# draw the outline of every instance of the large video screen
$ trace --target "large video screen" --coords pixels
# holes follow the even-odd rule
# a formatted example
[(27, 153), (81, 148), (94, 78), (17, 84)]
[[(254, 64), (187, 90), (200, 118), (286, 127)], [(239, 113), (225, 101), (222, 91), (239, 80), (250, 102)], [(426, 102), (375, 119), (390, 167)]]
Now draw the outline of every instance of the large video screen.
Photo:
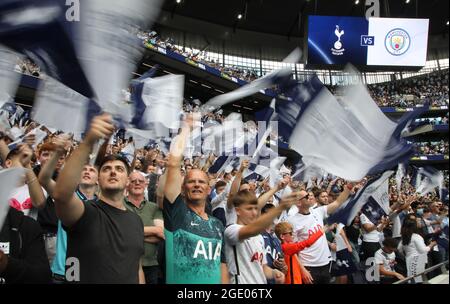
[(307, 41), (307, 67), (330, 66), (338, 67), (351, 63), (362, 68), (366, 67), (373, 68), (379, 67), (402, 68), (408, 67), (417, 68), (423, 67), (426, 62), (429, 19), (376, 18), (353, 17), (331, 16), (309, 16), (308, 20)]

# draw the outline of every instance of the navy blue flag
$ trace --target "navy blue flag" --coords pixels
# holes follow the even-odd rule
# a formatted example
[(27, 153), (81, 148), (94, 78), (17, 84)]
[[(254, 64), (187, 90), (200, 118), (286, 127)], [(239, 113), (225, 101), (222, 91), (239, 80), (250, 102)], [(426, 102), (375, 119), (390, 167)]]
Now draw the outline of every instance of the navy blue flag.
[(448, 205), (449, 201), (449, 190), (446, 188), (442, 188), (440, 192), (440, 199), (443, 203)]
[(429, 107), (428, 105), (423, 106), (425, 107), (418, 108), (411, 112), (401, 117), (401, 118), (397, 123), (397, 127), (392, 135), (388, 145), (385, 150), (384, 158), (369, 171), (368, 175), (378, 174), (386, 170), (391, 169), (400, 163), (407, 163), (414, 154), (415, 152), (415, 146), (412, 144), (408, 144), (408, 142), (403, 138), (401, 136), (402, 131), (418, 117), (419, 117), (424, 113), (428, 111)]
[(213, 173), (212, 174), (221, 172), (231, 163), (235, 156), (230, 156), (222, 155), (221, 157), (220, 155), (209, 169), (209, 173)]
[[(353, 220), (360, 210), (369, 202), (369, 198), (371, 197), (379, 191), (381, 187), (385, 186), (385, 184), (390, 176), (395, 172), (393, 171), (386, 171), (381, 175), (368, 181), (366, 185), (357, 192), (354, 196), (350, 198), (336, 211), (328, 218), (328, 223), (342, 223), (346, 225), (350, 225)], [(379, 206), (381, 206), (381, 202), (377, 202), (374, 198), (375, 203)], [(371, 209), (378, 210), (378, 207)], [(368, 207), (367, 211), (371, 210)]]
[(0, 109), (8, 112), (12, 115), (12, 114), (16, 113), (17, 107), (17, 105), (15, 103), (11, 102), (6, 102)]
[(276, 83), (279, 87), (282, 94), (277, 97), (275, 108), (278, 115), (278, 135), (286, 142), (288, 142), (302, 112), (306, 110), (308, 102), (311, 102), (324, 87), (323, 83), (318, 79), (317, 75), (314, 74), (311, 78), (301, 84), (289, 77), (280, 77)]
[(348, 180), (358, 181), (367, 175), (373, 175), (381, 173), (407, 161), (414, 153), (414, 146), (401, 137), (401, 133), (407, 125), (417, 117), (427, 110), (426, 106), (407, 114), (395, 123), (385, 116), (370, 96), (366, 87), (362, 85), (352, 86), (346, 89), (343, 100), (338, 99), (327, 90), (316, 76), (301, 84), (297, 85), (292, 81), (286, 85), (280, 84), (285, 99), (278, 98), (276, 110), (279, 117), (279, 133), (283, 138), (288, 139), (291, 148), (302, 155), (304, 163), (309, 166), (316, 166), (332, 174)]
[(379, 222), (383, 216), (387, 216), (388, 215), (383, 209), (377, 201), (371, 196), (361, 210), (362, 213), (365, 214), (370, 221), (375, 224)]
[(134, 125), (139, 129), (143, 129), (145, 126), (142, 125), (142, 117), (144, 114), (146, 106), (142, 98), (142, 96), (144, 85), (144, 80), (148, 78), (152, 78), (156, 73), (159, 68), (156, 64), (154, 67), (142, 75), (138, 78), (131, 80), (131, 94), (130, 99), (133, 105), (134, 109), (134, 115), (130, 123)]
[(23, 54), (28, 57), (49, 75), (79, 93), (89, 98), (94, 97), (94, 93), (78, 60), (72, 41), (68, 36), (61, 21), (65, 13), (61, 5), (61, 1), (53, 0), (2, 0), (0, 4), (0, 42), (15, 51)]
[(267, 124), (269, 123), (275, 111), (276, 110), (272, 107), (267, 107), (255, 113), (255, 117), (257, 121), (263, 121)]
[(260, 165), (254, 163), (250, 163), (248, 168), (246, 172), (247, 172), (244, 179), (248, 181), (251, 180), (256, 180), (261, 181), (268, 177), (270, 173), (270, 169), (271, 168)]

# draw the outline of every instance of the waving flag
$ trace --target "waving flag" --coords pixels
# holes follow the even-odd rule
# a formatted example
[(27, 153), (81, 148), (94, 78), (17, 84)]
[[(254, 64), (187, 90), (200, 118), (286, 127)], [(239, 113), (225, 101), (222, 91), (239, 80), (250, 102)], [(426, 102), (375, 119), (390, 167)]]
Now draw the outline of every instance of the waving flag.
[(238, 168), (241, 162), (241, 158), (231, 155), (227, 155), (229, 156), (222, 155), (217, 158), (211, 167), (210, 167), (208, 172), (213, 174), (217, 173), (219, 174), (223, 172), (229, 173), (230, 172), (234, 169)]
[[(246, 144), (245, 140), (250, 138), (248, 134), (244, 129), (244, 125), (242, 121), (242, 116), (237, 113), (232, 113), (226, 117), (222, 124), (210, 127), (202, 131), (201, 140), (202, 150), (207, 152), (212, 151), (218, 155), (230, 155), (239, 156), (244, 154), (240, 154), (245, 148)], [(199, 141), (194, 139), (190, 140), (199, 144)]]
[(381, 219), (382, 216), (386, 216), (390, 214), (389, 199), (389, 192), (388, 194), (389, 186), (389, 182), (387, 178), (372, 194), (369, 198), (367, 203), (363, 206), (362, 211), (368, 218), (372, 223), (378, 223)]
[(400, 163), (398, 166), (397, 172), (396, 174), (396, 178), (397, 190), (399, 194), (401, 191), (402, 180), (406, 173), (406, 170), (404, 165)]
[(414, 186), (415, 189), (418, 189), (419, 186), (421, 181), (421, 173), (423, 170), (423, 168), (418, 168), (414, 166), (411, 166), (411, 177), (410, 184)]
[(24, 174), (24, 169), (18, 168), (14, 168), (10, 169), (0, 170), (0, 231), (3, 226), (5, 218), (8, 213), (9, 207), (9, 201), (10, 197), (9, 197), (12, 193), (14, 189), (18, 187), (21, 179)]
[(0, 44), (0, 108), (7, 102), (12, 102), (12, 98), (15, 94), (20, 80), (20, 74), (14, 70), (15, 65), (19, 57), (11, 51), (7, 49)]
[(307, 166), (314, 165), (332, 174), (348, 180), (358, 181), (368, 174), (375, 174), (383, 172), (410, 158), (413, 153), (413, 146), (401, 138), (401, 132), (412, 120), (423, 112), (423, 108), (406, 115), (397, 123), (392, 122), (383, 114), (362, 84), (352, 86), (344, 90), (343, 102), (339, 102), (317, 79), (313, 77), (298, 89), (292, 89), (286, 94), (293, 96), (292, 100), (285, 103), (279, 103), (278, 113), (280, 121), (284, 121), (284, 134), (290, 134), (289, 141), (291, 148), (302, 155), (302, 160)]
[(280, 173), (280, 169), (286, 159), (286, 157), (275, 157), (277, 158), (271, 160), (270, 165), (269, 184), (271, 188), (275, 187), (282, 179), (283, 178), (281, 174)]
[(49, 75), (72, 89), (89, 98), (95, 96), (79, 62), (71, 40), (65, 30), (61, 21), (65, 13), (60, 1), (56, 0), (30, 0), (26, 1), (16, 0), (5, 0), (0, 3), (0, 42), (11, 49), (28, 57)]
[(122, 98), (121, 90), (129, 86), (132, 73), (135, 69), (137, 62), (141, 59), (144, 52), (142, 42), (135, 34), (139, 30), (149, 28), (159, 13), (161, 0), (131, 0), (127, 1), (117, 0), (90, 0), (83, 2), (80, 6), (82, 19), (74, 24), (74, 40), (81, 63), (96, 94), (98, 105), (105, 111), (120, 117), (127, 123), (131, 120), (132, 114), (124, 105)]
[[(387, 214), (384, 205), (383, 193), (389, 178), (395, 171), (385, 171), (382, 175), (367, 182), (365, 186), (358, 191), (354, 197), (350, 198), (336, 211), (329, 217), (328, 222), (331, 223), (342, 223), (349, 226), (357, 214), (364, 206), (368, 202), (370, 197), (372, 197), (371, 205), (370, 203), (369, 207), (373, 205), (372, 209), (376, 210), (377, 214), (381, 214), (380, 208)], [(370, 208), (366, 208), (366, 214), (372, 210)], [(380, 207), (375, 205), (373, 201), (376, 201)], [(378, 201), (376, 200), (378, 197)]]
[(300, 116), (303, 108), (307, 107), (307, 104), (313, 100), (324, 87), (322, 83), (315, 74), (310, 79), (302, 83), (300, 83), (288, 77), (279, 78), (277, 84), (279, 85), (282, 96), (277, 97), (275, 109), (278, 114), (278, 131), (280, 136), (286, 141), (290, 139)]
[(440, 199), (443, 203), (448, 205), (449, 201), (449, 190), (446, 188), (442, 187), (440, 191)]
[[(35, 104), (32, 111), (32, 116), (34, 120), (48, 127), (61, 130), (67, 133), (72, 132), (76, 133), (84, 131), (90, 120), (88, 113), (89, 109), (89, 99), (59, 82), (51, 78), (48, 78), (41, 82), (40, 87), (37, 93)], [(92, 113), (92, 117), (97, 113)]]
[(11, 128), (11, 126), (8, 117), (8, 112), (4, 111), (5, 110), (0, 110), (0, 130), (1, 132), (5, 132)]
[(216, 173), (220, 173), (224, 171), (227, 166), (231, 163), (234, 158), (234, 156), (227, 156), (223, 155), (218, 157), (209, 169), (209, 173), (215, 174)]
[(132, 162), (134, 158), (135, 148), (134, 143), (129, 143), (121, 150), (120, 154), (127, 159), (128, 163), (131, 165)]
[(442, 186), (444, 178), (443, 173), (431, 167), (424, 167), (426, 168), (421, 168), (422, 170), (420, 171), (422, 176), (419, 183), (417, 189), (416, 187), (416, 191), (419, 195), (423, 196), (431, 192), (435, 191), (436, 187), (442, 189)]
[(278, 82), (280, 78), (291, 77), (292, 71), (288, 68), (284, 68), (286, 69), (277, 70), (262, 77), (229, 93), (219, 95), (211, 99), (205, 104), (201, 107), (203, 112), (211, 112), (229, 103), (252, 95), (261, 91), (262, 90), (272, 86)]
[(138, 78), (134, 79), (130, 82), (131, 92), (130, 96), (130, 100), (133, 104), (134, 112), (131, 122), (134, 126), (139, 126), (146, 108), (146, 105), (144, 101), (142, 96), (144, 87), (144, 81), (149, 78), (152, 78), (156, 73), (158, 69), (158, 66), (154, 66), (154, 67), (146, 72)]
[[(155, 129), (157, 137), (169, 136), (169, 129), (179, 129), (180, 115), (182, 110), (182, 106), (184, 86), (184, 75), (167, 75), (155, 78), (147, 77), (135, 86), (136, 90), (132, 94), (132, 99), (135, 109), (134, 117), (131, 122), (136, 128), (144, 130)], [(154, 128), (158, 125), (162, 126), (162, 128)]]
[[(210, 112), (225, 105), (229, 103), (257, 93), (276, 84), (279, 84), (285, 82), (292, 78), (292, 70), (289, 68), (284, 68), (282, 69), (275, 70), (264, 76), (254, 81), (231, 92), (224, 94), (219, 95), (209, 100), (206, 104), (202, 106), (203, 111)], [(290, 63), (298, 62), (300, 60), (302, 53), (300, 49), (296, 48), (285, 58), (284, 58), (283, 62)], [(267, 121), (268, 120), (271, 114), (267, 117)]]

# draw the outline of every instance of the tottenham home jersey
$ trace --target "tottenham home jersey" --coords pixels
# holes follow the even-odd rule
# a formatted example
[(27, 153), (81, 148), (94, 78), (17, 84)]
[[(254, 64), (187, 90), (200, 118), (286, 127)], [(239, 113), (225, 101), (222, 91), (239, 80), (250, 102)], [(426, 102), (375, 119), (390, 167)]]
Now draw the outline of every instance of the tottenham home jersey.
[(223, 234), (224, 230), (223, 224), (217, 218), (210, 216), (207, 221), (199, 216), (188, 207), (180, 194), (172, 205), (165, 197), (163, 204), (164, 208), (163, 212), (165, 232), (166, 256), (166, 280), (168, 284), (221, 284), (221, 263), (225, 263), (224, 242)]

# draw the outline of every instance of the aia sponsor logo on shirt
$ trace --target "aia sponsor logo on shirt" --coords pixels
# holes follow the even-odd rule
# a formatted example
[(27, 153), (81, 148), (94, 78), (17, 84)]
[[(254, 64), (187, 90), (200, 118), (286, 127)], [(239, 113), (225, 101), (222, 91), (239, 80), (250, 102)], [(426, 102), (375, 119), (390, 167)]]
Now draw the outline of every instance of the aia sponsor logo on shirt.
[[(208, 241), (206, 245), (205, 244), (202, 240), (198, 240), (194, 253), (193, 258), (196, 259), (200, 257), (206, 260), (215, 260), (220, 259), (221, 253), (221, 244), (222, 243), (218, 242), (214, 245), (212, 242)], [(214, 248), (215, 245), (215, 250)]]
[(263, 257), (263, 253), (259, 252), (255, 252), (252, 257), (251, 260), (251, 262), (255, 262), (255, 261), (259, 263), (261, 265), (262, 265)]
[(314, 234), (318, 232), (322, 227), (322, 225), (318, 224), (316, 226), (311, 229), (308, 229), (308, 237), (310, 237)]
[(273, 260), (275, 260), (279, 258), (279, 254), (276, 249), (277, 248), (273, 248), (269, 245), (268, 245), (265, 250), (266, 250), (266, 255), (270, 256)]
[(391, 259), (389, 261), (388, 259), (389, 266), (392, 268), (390, 269), (394, 269), (394, 268), (397, 263), (395, 259)]
[(31, 198), (27, 198), (25, 201), (21, 202), (14, 198), (11, 198), (9, 202), (11, 207), (19, 211), (29, 210), (33, 208)]

